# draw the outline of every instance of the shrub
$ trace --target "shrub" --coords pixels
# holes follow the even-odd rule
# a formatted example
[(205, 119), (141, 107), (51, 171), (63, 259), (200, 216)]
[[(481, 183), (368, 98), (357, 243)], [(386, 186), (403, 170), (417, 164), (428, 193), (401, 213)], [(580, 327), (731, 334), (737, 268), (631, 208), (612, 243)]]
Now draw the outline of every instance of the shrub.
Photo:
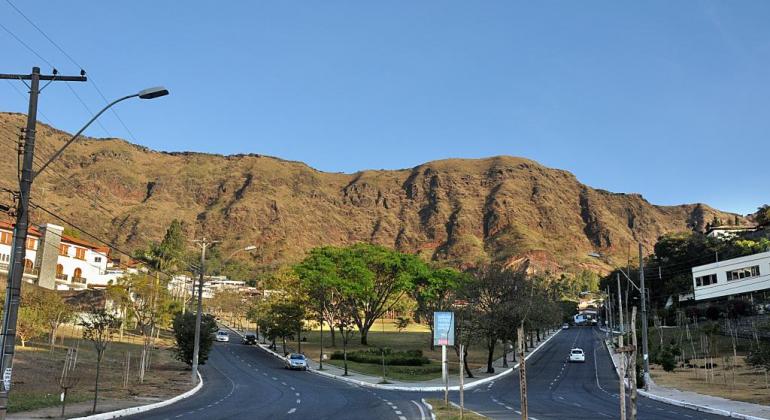
[(716, 306), (710, 306), (706, 309), (705, 314), (705, 316), (710, 320), (715, 321), (719, 319), (720, 315), (720, 309)]
[[(422, 350), (415, 350), (399, 351), (395, 352), (388, 348), (380, 349), (371, 349), (348, 352), (347, 359), (350, 361), (361, 363), (378, 364), (382, 363), (383, 351), (385, 352), (385, 363), (389, 365), (410, 366), (420, 366), (429, 364), (430, 360), (422, 354)], [(331, 360), (344, 360), (344, 354), (340, 351), (335, 351), (331, 356)]]

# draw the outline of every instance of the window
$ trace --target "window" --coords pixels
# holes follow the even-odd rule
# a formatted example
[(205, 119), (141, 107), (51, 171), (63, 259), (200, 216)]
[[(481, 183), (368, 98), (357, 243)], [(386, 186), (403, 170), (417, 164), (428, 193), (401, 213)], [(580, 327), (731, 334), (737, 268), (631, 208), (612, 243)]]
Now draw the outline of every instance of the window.
[(63, 274), (63, 266), (61, 264), (57, 264), (56, 267), (56, 274), (59, 275)]
[(77, 279), (82, 278), (82, 271), (80, 268), (76, 268), (74, 271), (73, 275), (73, 279)]
[(34, 269), (34, 265), (33, 261), (29, 260), (30, 259), (25, 259), (24, 262), (24, 273), (33, 273)]
[(12, 241), (12, 233), (10, 232), (0, 232), (0, 244), (10, 245)]
[(27, 238), (26, 243), (26, 248), (30, 250), (35, 250), (36, 240), (37, 239), (31, 238)]
[(75, 248), (75, 258), (83, 260), (85, 260), (85, 256), (86, 250), (83, 248)]
[(59, 255), (64, 256), (68, 256), (69, 254), (69, 245), (64, 244), (60, 244)]
[(0, 254), (0, 262), (6, 263), (10, 262), (9, 261), (10, 256), (7, 254)]
[(729, 271), (727, 273), (727, 280), (730, 281), (738, 280), (747, 278), (756, 277), (760, 275), (759, 268), (758, 264), (757, 266), (746, 267), (735, 270)]
[(717, 283), (717, 275), (715, 274), (711, 274), (703, 276), (697, 277), (696, 278), (696, 286), (698, 287), (711, 285)]
[(94, 260), (94, 262), (99, 263), (103, 260), (102, 259), (101, 257), (95, 257)]

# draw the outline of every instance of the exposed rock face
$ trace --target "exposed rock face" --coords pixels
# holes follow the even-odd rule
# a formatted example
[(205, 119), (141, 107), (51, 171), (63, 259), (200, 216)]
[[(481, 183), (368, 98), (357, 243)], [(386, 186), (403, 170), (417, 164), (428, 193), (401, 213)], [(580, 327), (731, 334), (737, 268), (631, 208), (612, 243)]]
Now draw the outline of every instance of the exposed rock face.
[[(258, 155), (221, 156), (192, 153), (161, 153), (115, 139), (82, 139), (75, 143), (49, 171), (36, 180), (31, 199), (83, 227), (129, 250), (160, 238), (174, 217), (186, 223), (187, 234), (223, 239), (230, 250), (253, 243), (259, 246), (258, 263), (279, 263), (297, 260), (310, 247), (326, 244), (340, 245), (363, 241), (373, 242), (465, 267), (487, 259), (515, 263), (526, 261), (533, 267), (555, 271), (601, 264), (586, 255), (593, 250), (624, 260), (629, 246), (640, 240), (649, 250), (659, 236), (668, 232), (702, 228), (715, 215), (728, 221), (734, 217), (704, 205), (654, 206), (636, 194), (615, 194), (582, 185), (573, 175), (523, 158), (499, 157), (478, 160), (454, 159), (430, 162), (411, 169), (340, 174), (319, 172), (304, 164)], [(22, 114), (0, 114), (0, 141), (6, 145), (0, 157), (0, 172), (6, 188), (16, 186), (16, 156), (11, 152), (24, 121)], [(70, 136), (43, 124), (39, 125), (37, 155), (47, 157)], [(58, 222), (38, 212), (36, 220)]]

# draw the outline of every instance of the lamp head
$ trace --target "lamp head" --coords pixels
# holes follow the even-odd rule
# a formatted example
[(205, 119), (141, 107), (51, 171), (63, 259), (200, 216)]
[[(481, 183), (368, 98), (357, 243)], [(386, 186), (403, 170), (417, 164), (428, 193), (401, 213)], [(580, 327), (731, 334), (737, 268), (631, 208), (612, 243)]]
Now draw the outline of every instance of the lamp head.
[(169, 91), (165, 88), (161, 86), (155, 87), (142, 90), (138, 94), (139, 98), (144, 99), (153, 99), (159, 97), (168, 95)]

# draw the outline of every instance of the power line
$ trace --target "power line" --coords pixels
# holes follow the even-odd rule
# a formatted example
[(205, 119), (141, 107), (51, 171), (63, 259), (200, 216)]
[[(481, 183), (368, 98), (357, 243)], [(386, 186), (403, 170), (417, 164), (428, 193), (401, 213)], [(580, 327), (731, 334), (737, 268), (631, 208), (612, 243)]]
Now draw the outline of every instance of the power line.
[[(5, 1), (18, 13), (47, 40), (73, 64), (81, 70), (85, 68), (81, 65), (57, 43), (39, 26), (35, 23), (15, 5), (9, 0)], [(129, 135), (133, 142), (137, 143), (132, 131), (128, 127), (114, 108), (110, 110)], [(109, 101), (98, 86), (92, 75), (89, 74), (91, 84), (105, 103), (106, 105)]]
[[(37, 57), (48, 65), (53, 69), (57, 68), (50, 61), (46, 59), (32, 47), (24, 41), (18, 36), (5, 26), (0, 23), (0, 28), (4, 29), (8, 33), (18, 42)], [(77, 99), (90, 115), (93, 116), (94, 114), (86, 104), (84, 100), (80, 96), (69, 84), (70, 83), (65, 82), (70, 91)], [(108, 137), (112, 137), (108, 130), (105, 128), (101, 122), (97, 120), (97, 124), (104, 130)]]

